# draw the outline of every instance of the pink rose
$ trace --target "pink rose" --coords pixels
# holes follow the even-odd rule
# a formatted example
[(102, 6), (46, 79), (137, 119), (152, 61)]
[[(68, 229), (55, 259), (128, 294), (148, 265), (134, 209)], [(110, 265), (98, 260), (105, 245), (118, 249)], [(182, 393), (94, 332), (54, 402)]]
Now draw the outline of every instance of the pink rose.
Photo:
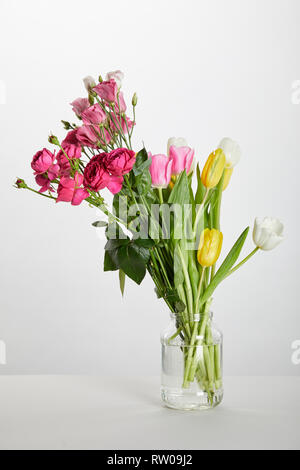
[(80, 173), (76, 172), (73, 179), (69, 177), (62, 177), (59, 184), (58, 189), (58, 196), (55, 202), (71, 202), (72, 205), (79, 205), (85, 198), (89, 197), (89, 193), (86, 189), (81, 187), (83, 181), (83, 177)]
[(73, 113), (74, 111), (77, 116), (81, 117), (82, 113), (90, 106), (89, 100), (86, 98), (78, 98), (71, 103), (70, 103), (72, 107)]
[(112, 79), (113, 80), (104, 81), (95, 86), (93, 89), (98, 95), (99, 97), (108, 103), (115, 103), (117, 100), (118, 87), (116, 81)]
[(36, 175), (45, 173), (52, 165), (54, 161), (55, 157), (55, 155), (45, 148), (42, 150), (37, 152), (34, 156), (31, 165), (32, 169), (34, 170)]
[(193, 162), (194, 154), (194, 150), (187, 146), (178, 147), (174, 145), (171, 145), (169, 151), (169, 158), (173, 160), (172, 173), (174, 175), (178, 175), (185, 169), (188, 175), (189, 174)]
[(135, 162), (135, 152), (131, 150), (124, 148), (119, 148), (112, 151), (104, 156), (104, 163), (105, 167), (111, 175), (116, 176), (120, 176), (129, 173), (132, 169)]
[(57, 160), (60, 170), (60, 172), (59, 172), (61, 176), (69, 176), (71, 171), (71, 166), (69, 161), (65, 154), (64, 154), (62, 150), (60, 150), (57, 155)]
[(106, 114), (104, 110), (101, 107), (99, 103), (97, 103), (92, 106), (91, 106), (83, 112), (81, 116), (84, 123), (84, 124), (89, 125), (93, 125), (97, 126), (102, 123), (105, 122), (106, 118)]
[(79, 159), (81, 156), (81, 145), (78, 139), (77, 138), (77, 129), (76, 129), (69, 132), (68, 133), (66, 137), (62, 142), (61, 144), (63, 148), (67, 154), (70, 159)]
[(64, 146), (66, 144), (71, 144), (75, 146), (80, 147), (80, 143), (77, 138), (77, 129), (75, 129), (68, 132), (65, 138), (62, 142), (62, 146)]
[(94, 148), (98, 147), (99, 143), (106, 144), (110, 142), (111, 138), (107, 130), (103, 128), (100, 135), (100, 129), (98, 129), (94, 126), (90, 125), (84, 125), (78, 129), (76, 134), (77, 138), (81, 145)]
[(154, 155), (148, 154), (152, 159), (149, 169), (151, 176), (152, 182), (152, 186), (156, 188), (166, 188), (169, 184), (171, 180), (172, 168), (172, 159), (169, 159), (166, 155), (160, 154)]
[(77, 138), (77, 130), (73, 130), (67, 133), (66, 138), (62, 141), (61, 145), (62, 145), (64, 151), (60, 150), (56, 156), (58, 164), (60, 168), (60, 176), (69, 176), (71, 169), (70, 161), (68, 160), (79, 159), (81, 156), (81, 145)]
[(103, 160), (106, 154), (102, 153), (93, 157), (87, 165), (84, 171), (84, 186), (96, 192), (107, 187), (110, 180), (110, 176), (103, 164)]

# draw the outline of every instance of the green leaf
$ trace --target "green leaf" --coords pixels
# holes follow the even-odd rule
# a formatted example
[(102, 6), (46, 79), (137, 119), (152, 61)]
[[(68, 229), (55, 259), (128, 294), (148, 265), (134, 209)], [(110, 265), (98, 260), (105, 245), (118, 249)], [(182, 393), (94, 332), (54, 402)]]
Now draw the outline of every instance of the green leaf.
[(138, 238), (134, 240), (134, 244), (137, 246), (143, 247), (146, 248), (152, 248), (155, 244), (154, 240), (153, 240), (149, 238), (145, 239), (141, 238)]
[(204, 198), (204, 197), (206, 190), (206, 189), (201, 180), (201, 174), (199, 164), (197, 164), (196, 172), (197, 176), (197, 182), (198, 184), (196, 193), (195, 198), (195, 203), (197, 204), (201, 204)]
[(104, 263), (104, 270), (105, 272), (110, 271), (114, 271), (118, 270), (118, 267), (114, 258), (114, 252), (106, 251), (105, 250)]
[(123, 270), (120, 269), (119, 272), (119, 278), (120, 288), (122, 296), (124, 296), (125, 282), (126, 276)]
[(97, 221), (91, 224), (93, 225), (91, 226), (98, 227), (96, 228), (101, 227), (107, 227), (108, 223), (104, 221)]
[(130, 241), (128, 237), (127, 239), (114, 239), (108, 240), (105, 246), (105, 250), (108, 251), (114, 251), (122, 246), (128, 245)]
[(225, 259), (209, 285), (206, 289), (201, 297), (200, 302), (202, 304), (206, 302), (211, 296), (216, 288), (220, 283), (226, 276), (237, 260), (243, 247), (249, 231), (249, 227), (248, 226), (240, 236), (234, 245)]
[(129, 277), (138, 284), (140, 284), (144, 278), (146, 273), (146, 266), (145, 259), (141, 253), (142, 250), (150, 251), (143, 248), (138, 249), (132, 245), (127, 245), (119, 248), (117, 253), (118, 265), (125, 273)]
[(190, 186), (187, 175), (185, 169), (178, 178), (170, 194), (168, 201), (169, 204), (179, 204), (182, 206), (185, 204), (189, 204), (190, 202)]

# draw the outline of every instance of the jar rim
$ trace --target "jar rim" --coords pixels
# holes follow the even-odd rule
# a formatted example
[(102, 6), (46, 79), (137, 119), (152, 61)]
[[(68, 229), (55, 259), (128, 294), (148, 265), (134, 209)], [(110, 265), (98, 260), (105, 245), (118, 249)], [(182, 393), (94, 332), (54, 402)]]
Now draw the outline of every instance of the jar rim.
[[(209, 312), (197, 314), (193, 314), (193, 319), (189, 318), (188, 321), (191, 322), (195, 321), (199, 321), (206, 316), (208, 316), (211, 321), (213, 317), (213, 313), (214, 312), (210, 311)], [(171, 319), (175, 320), (179, 317), (180, 318), (182, 318), (182, 314), (180, 313), (170, 312), (170, 315)], [(189, 315), (188, 313), (188, 317), (191, 317), (190, 313)]]

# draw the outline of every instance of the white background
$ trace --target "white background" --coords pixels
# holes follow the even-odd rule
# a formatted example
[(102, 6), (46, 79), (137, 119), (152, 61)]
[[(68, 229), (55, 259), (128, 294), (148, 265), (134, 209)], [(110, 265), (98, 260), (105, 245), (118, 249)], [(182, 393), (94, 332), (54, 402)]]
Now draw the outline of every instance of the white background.
[[(81, 78), (89, 74), (96, 76), (120, 68), (127, 75), (124, 87), (128, 102), (134, 91), (138, 93), (138, 122), (135, 133), (137, 150), (143, 143), (154, 153), (164, 153), (168, 136), (185, 136), (202, 164), (223, 136), (229, 136), (239, 141), (243, 151), (243, 157), (224, 196), (222, 220), (225, 253), (245, 227), (252, 224), (256, 215), (276, 215), (286, 224), (286, 240), (275, 252), (259, 253), (248, 265), (218, 288), (214, 304), (215, 317), (225, 336), (225, 373), (235, 375), (299, 375), (300, 366), (293, 365), (291, 343), (300, 337), (299, 292), (299, 139), (300, 105), (293, 104), (292, 85), (300, 76), (299, 47), (299, 0), (163, 0), (65, 1), (59, 0), (28, 1), (2, 0), (0, 8), (0, 71), (1, 89), (7, 89), (0, 105), (1, 161), (1, 255), (0, 338), (6, 342), (8, 364), (0, 366), (0, 373), (96, 373), (102, 375), (159, 374), (159, 332), (168, 321), (167, 307), (154, 296), (152, 281), (148, 277), (140, 288), (128, 281), (124, 301), (119, 295), (117, 273), (103, 273), (103, 245), (91, 223), (99, 216), (85, 204), (75, 208), (63, 203), (57, 205), (30, 192), (18, 191), (11, 186), (18, 175), (32, 185), (31, 158), (36, 151), (48, 145), (47, 136), (51, 130), (61, 138), (65, 135), (59, 119), (74, 120), (69, 102), (84, 94)], [(244, 253), (254, 249), (249, 236)]]

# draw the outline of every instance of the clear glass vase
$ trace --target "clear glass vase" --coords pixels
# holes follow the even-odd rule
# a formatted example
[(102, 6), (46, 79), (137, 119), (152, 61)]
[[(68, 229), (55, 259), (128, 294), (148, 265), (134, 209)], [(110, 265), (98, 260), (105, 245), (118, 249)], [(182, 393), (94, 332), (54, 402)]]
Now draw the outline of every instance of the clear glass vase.
[(166, 330), (161, 334), (162, 355), (161, 397), (167, 407), (183, 410), (206, 409), (214, 408), (221, 403), (223, 396), (222, 369), (222, 347), (223, 339), (222, 334), (212, 320), (212, 312), (201, 315), (193, 315), (192, 321), (185, 321), (180, 314), (171, 314), (171, 322)]

